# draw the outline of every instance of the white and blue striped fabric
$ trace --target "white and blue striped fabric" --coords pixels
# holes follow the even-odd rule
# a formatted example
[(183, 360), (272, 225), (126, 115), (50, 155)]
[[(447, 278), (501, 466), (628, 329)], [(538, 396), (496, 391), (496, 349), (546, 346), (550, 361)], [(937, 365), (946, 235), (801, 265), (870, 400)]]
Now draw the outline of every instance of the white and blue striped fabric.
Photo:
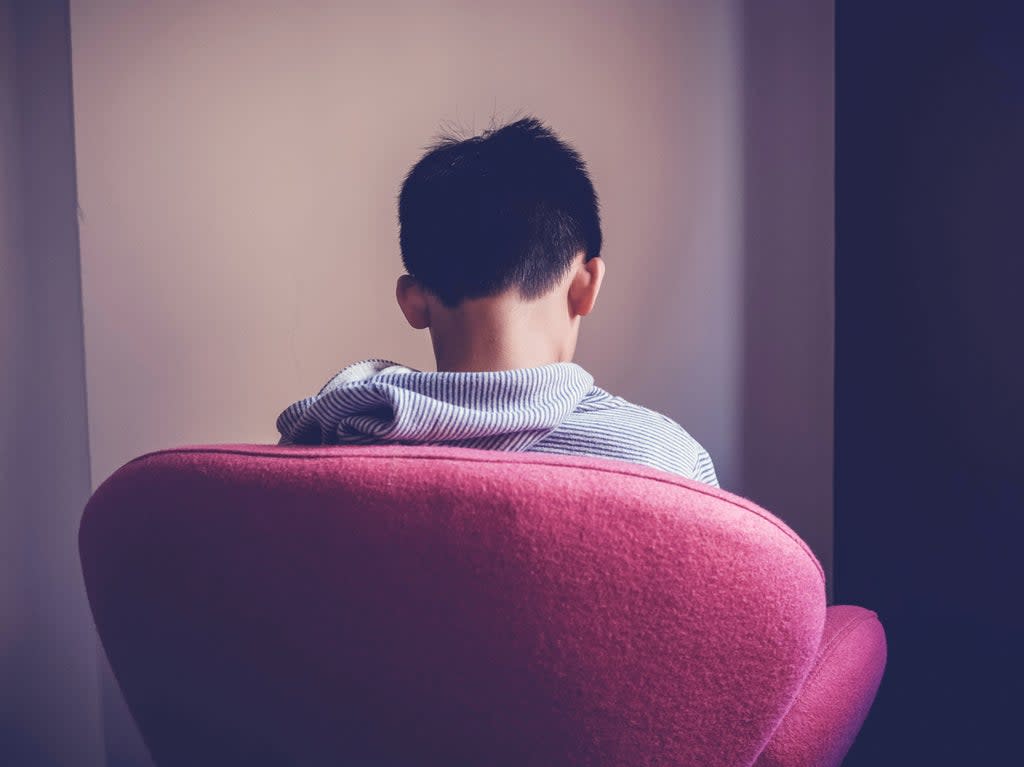
[(316, 396), (305, 398), (289, 406), (278, 416), (279, 445), (322, 444), (427, 444), (499, 450), (593, 456), (624, 460), (672, 472), (717, 487), (718, 482), (710, 456), (680, 425), (664, 415), (629, 402), (594, 385), (594, 378), (576, 363), (554, 363), (534, 368), (483, 372), (431, 372), (415, 370), (387, 360), (371, 359), (347, 367), (331, 378)]

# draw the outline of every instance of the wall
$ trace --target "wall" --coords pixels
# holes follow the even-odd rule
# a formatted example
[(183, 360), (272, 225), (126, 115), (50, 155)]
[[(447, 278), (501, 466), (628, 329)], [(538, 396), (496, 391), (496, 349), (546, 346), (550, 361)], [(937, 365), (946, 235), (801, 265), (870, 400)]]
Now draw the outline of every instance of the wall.
[(0, 3), (0, 376), (0, 722), (0, 764), (33, 767), (40, 765), (99, 765), (104, 762), (94, 629), (86, 601), (77, 552), (78, 521), (90, 489), (75, 183), (68, 15), (67, 3), (50, 0)]
[[(94, 486), (125, 461), (146, 451), (181, 443), (275, 441), (274, 418), (290, 402), (315, 392), (340, 366), (377, 355), (430, 368), (429, 338), (407, 328), (392, 299), (399, 261), (394, 203), (402, 176), (446, 120), (475, 131), (523, 110), (542, 117), (580, 149), (589, 163), (603, 206), (608, 277), (597, 311), (585, 324), (577, 358), (606, 389), (674, 416), (710, 450), (725, 488), (752, 495), (793, 523), (830, 567), (829, 411), (830, 350), (821, 340), (831, 321), (825, 262), (830, 259), (827, 144), (787, 143), (786, 162), (756, 163), (778, 150), (788, 129), (828, 133), (831, 70), (825, 63), (832, 32), (811, 1), (785, 3), (776, 15), (752, 13), (739, 2), (456, 2), (172, 2), (140, 4), (107, 0), (75, 0), (72, 11), (88, 389)], [(768, 227), (760, 208), (780, 213), (779, 194), (793, 197), (783, 219), (799, 231), (758, 251), (760, 263), (775, 263), (801, 285), (765, 279), (750, 293), (747, 221)], [(745, 85), (790, 77), (808, 43), (815, 72), (787, 91), (791, 119), (743, 96)], [(768, 370), (778, 345), (762, 333), (763, 350), (744, 339), (783, 306), (787, 328), (815, 327), (782, 358), (793, 370)], [(112, 763), (135, 764), (143, 759), (108, 678), (108, 742)], [(742, 121), (751, 109), (774, 132), (761, 144)], [(777, 419), (750, 417), (753, 407), (777, 408)], [(772, 47), (763, 37), (787, 30), (787, 45)], [(791, 47), (797, 62), (768, 67)], [(754, 167), (764, 174), (747, 190), (743, 179)], [(744, 56), (748, 46), (756, 48), (757, 69)]]
[(740, 423), (741, 492), (782, 516), (821, 558), (827, 574), (832, 568), (833, 443), (834, 167), (833, 107), (834, 5), (816, 0), (745, 0), (742, 13), (743, 103), (743, 192), (741, 404)]
[(643, 14), (621, 3), (568, 3), (483, 4), (439, 3), (307, 4), (281, 14), (272, 3), (167, 3), (148, 6), (85, 0), (74, 4), (73, 20), (89, 393), (95, 480), (142, 451), (188, 441), (267, 441), (276, 438), (273, 419), (288, 403), (315, 391), (344, 363), (369, 356), (389, 356), (417, 366), (431, 366), (428, 337), (409, 330), (393, 302), (393, 282), (400, 270), (394, 203), (402, 176), (446, 119), (478, 130), (521, 109), (539, 114), (581, 149), (591, 166), (605, 210), (609, 277), (599, 310), (585, 328), (579, 358), (607, 388), (672, 414), (712, 451), (726, 485), (736, 483), (741, 221), (736, 39), (731, 13), (719, 3), (649, 4)]
[(868, 0), (840, 5), (837, 45), (836, 586), (838, 598), (877, 610), (888, 635), (889, 662), (874, 708), (846, 762), (850, 767), (884, 764), (977, 765), (1020, 761), (1020, 653), (1024, 637), (1019, 605), (1021, 512), (1024, 507), (1021, 436), (1024, 431), (1024, 365), (1022, 359), (1024, 260), (1020, 187), (1024, 172), (1024, 48), (1019, 44), (1024, 8), (1013, 2), (948, 4)]

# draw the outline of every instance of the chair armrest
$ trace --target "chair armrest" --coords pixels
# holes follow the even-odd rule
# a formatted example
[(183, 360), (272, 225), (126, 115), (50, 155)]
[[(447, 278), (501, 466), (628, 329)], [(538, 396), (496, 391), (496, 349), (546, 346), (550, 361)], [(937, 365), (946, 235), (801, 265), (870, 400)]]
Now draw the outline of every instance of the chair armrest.
[(838, 767), (846, 755), (860, 729), (875, 698), (885, 666), (887, 650), (884, 630), (876, 613), (858, 606), (828, 606), (821, 645), (813, 667), (796, 699), (756, 762), (754, 767)]

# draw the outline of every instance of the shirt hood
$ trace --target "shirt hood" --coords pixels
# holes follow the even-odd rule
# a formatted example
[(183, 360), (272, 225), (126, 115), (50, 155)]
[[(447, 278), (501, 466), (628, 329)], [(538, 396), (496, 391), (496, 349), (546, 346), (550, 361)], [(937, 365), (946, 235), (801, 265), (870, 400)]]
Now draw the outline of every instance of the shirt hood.
[(503, 371), (471, 372), (422, 372), (388, 360), (370, 359), (348, 366), (332, 377), (317, 395), (294, 403), (278, 416), (279, 444), (363, 444), (368, 443), (431, 444), (511, 450), (527, 450), (560, 426), (594, 387), (594, 378), (576, 363), (554, 363), (537, 367)]

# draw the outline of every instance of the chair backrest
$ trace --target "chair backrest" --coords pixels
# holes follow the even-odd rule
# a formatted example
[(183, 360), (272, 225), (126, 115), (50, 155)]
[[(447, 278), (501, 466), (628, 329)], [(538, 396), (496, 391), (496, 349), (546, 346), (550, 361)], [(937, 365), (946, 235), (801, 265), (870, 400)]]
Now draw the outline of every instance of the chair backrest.
[(217, 445), (185, 447), (145, 455), (123, 466), (96, 491), (82, 516), (80, 548), (88, 593), (98, 630), (120, 686), (157, 764), (414, 766), (743, 765), (752, 763), (795, 698), (817, 652), (825, 615), (824, 581), (819, 562), (783, 522), (742, 498), (661, 472), (612, 460), (446, 448)]

